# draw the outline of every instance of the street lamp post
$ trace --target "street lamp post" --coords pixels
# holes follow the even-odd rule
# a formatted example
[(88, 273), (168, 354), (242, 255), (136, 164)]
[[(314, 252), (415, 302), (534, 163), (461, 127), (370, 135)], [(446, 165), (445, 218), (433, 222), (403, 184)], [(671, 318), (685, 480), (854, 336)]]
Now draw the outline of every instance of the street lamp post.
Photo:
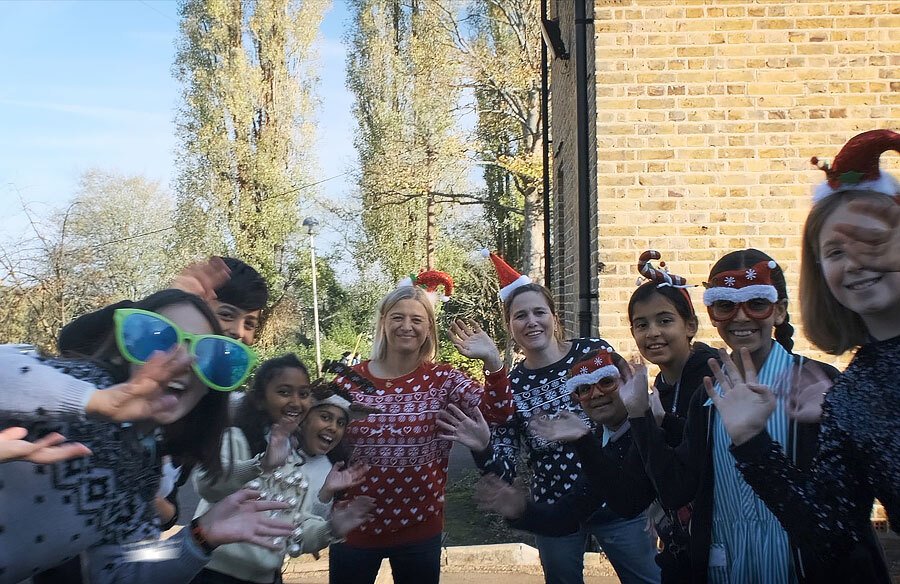
[(322, 364), (320, 342), (318, 301), (317, 288), (317, 274), (315, 248), (315, 231), (320, 222), (315, 217), (308, 217), (303, 220), (302, 224), (307, 230), (310, 240), (311, 267), (312, 275), (313, 309), (314, 323), (314, 333), (316, 357), (316, 364), (318, 376), (322, 375)]

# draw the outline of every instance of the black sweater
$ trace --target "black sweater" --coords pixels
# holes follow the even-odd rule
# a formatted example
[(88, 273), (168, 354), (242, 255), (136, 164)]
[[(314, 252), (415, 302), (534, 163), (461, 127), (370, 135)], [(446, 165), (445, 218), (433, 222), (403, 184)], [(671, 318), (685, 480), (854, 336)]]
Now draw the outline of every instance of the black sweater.
[[(630, 432), (603, 447), (601, 434), (590, 433), (574, 443), (584, 475), (573, 491), (561, 498), (553, 505), (528, 502), (523, 517), (509, 523), (513, 527), (548, 536), (561, 536), (576, 532), (591, 515), (605, 506), (618, 515), (628, 518), (633, 517), (644, 511), (657, 496), (654, 486), (646, 472), (639, 451), (633, 446)], [(704, 377), (711, 375), (708, 363), (709, 358), (718, 358), (718, 352), (703, 343), (695, 343), (692, 353), (684, 367), (678, 385), (667, 385), (660, 374), (656, 378), (654, 386), (659, 392), (660, 400), (666, 412), (661, 431), (665, 436), (666, 443), (673, 447), (681, 443), (685, 421), (690, 404), (695, 393), (705, 394), (702, 386)], [(666, 561), (657, 560), (663, 570), (662, 579), (665, 583), (687, 581), (682, 574), (674, 573), (684, 567), (685, 561), (679, 564), (672, 557)]]
[(886, 341), (870, 343), (860, 349), (847, 369), (838, 379), (825, 399), (819, 450), (811, 469), (805, 472), (790, 461), (766, 432), (731, 450), (746, 481), (780, 521), (792, 539), (803, 543), (817, 560), (826, 561), (832, 558), (854, 558), (854, 569), (843, 582), (890, 582), (880, 547), (872, 532), (870, 517), (873, 501), (876, 497), (885, 505), (893, 531), (900, 531), (900, 362), (900, 336)]

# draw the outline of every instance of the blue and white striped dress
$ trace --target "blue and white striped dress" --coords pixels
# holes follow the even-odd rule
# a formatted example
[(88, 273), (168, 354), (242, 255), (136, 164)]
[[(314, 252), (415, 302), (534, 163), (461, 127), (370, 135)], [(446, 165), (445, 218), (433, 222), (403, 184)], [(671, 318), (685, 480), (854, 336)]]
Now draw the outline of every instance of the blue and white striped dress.
[[(734, 459), (729, 451), (731, 440), (719, 416), (712, 416), (714, 482), (714, 495), (709, 577), (710, 584), (786, 584), (796, 582), (787, 535), (775, 517), (744, 480), (736, 468)], [(776, 408), (768, 420), (767, 429), (772, 438), (783, 445), (787, 444), (790, 423), (786, 408), (794, 362), (792, 356), (778, 343), (773, 341), (772, 348), (758, 375), (759, 382), (770, 387), (778, 398)], [(716, 384), (716, 390), (721, 393), (721, 388)]]

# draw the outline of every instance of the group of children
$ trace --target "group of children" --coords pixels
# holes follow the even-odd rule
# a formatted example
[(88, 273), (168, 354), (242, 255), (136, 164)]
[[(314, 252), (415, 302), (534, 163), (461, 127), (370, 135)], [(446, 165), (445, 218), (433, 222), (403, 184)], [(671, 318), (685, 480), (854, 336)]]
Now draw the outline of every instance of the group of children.
[[(519, 275), (494, 254), (507, 330), (524, 358), (507, 372), (495, 343), (479, 326), (456, 322), (447, 333), (462, 355), (484, 362), (485, 384), (435, 360), (438, 338), (433, 299), (439, 284), (448, 294), (453, 282), (429, 272), (389, 293), (378, 306), (371, 359), (337, 366), (333, 382), (317, 381), (293, 354), (260, 364), (244, 397), (229, 408), (229, 391), (242, 385), (255, 365), (252, 350), (266, 285), (251, 267), (230, 258), (190, 267), (167, 289), (145, 299), (111, 306), (76, 320), (60, 334), (61, 358), (41, 358), (12, 347), (0, 348), (0, 491), (0, 582), (280, 582), (283, 558), (328, 548), (331, 583), (373, 583), (383, 558), (390, 561), (395, 583), (438, 583), (449, 448), (453, 440), (470, 448), (484, 475), (474, 494), (480, 506), (505, 516), (513, 527), (534, 532), (547, 583), (581, 583), (587, 537), (596, 537), (622, 582), (891, 582), (868, 517), (875, 497), (882, 501), (893, 527), (900, 526), (900, 442), (897, 381), (900, 371), (900, 184), (877, 168), (881, 152), (900, 149), (900, 135), (881, 129), (852, 138), (829, 167), (804, 228), (800, 288), (804, 330), (814, 345), (833, 355), (859, 348), (845, 373), (794, 353), (785, 274), (775, 258), (754, 248), (727, 253), (712, 266), (702, 295), (709, 319), (727, 348), (718, 351), (693, 340), (701, 324), (684, 279), (652, 266), (659, 252), (642, 253), (637, 266), (644, 279), (626, 308), (639, 354), (660, 369), (651, 390), (645, 366), (627, 363), (603, 339), (565, 339), (549, 290)], [(191, 525), (163, 544), (147, 545), (179, 513), (174, 495), (190, 474), (202, 499)], [(531, 475), (530, 494), (516, 483), (523, 454)], [(180, 471), (163, 471), (164, 456)]]

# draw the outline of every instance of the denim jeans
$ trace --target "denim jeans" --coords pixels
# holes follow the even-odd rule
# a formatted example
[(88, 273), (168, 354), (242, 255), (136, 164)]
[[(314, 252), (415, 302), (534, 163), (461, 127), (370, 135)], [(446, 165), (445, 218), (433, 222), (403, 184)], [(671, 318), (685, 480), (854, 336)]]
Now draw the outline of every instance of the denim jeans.
[(546, 584), (583, 584), (583, 556), (588, 535), (595, 535), (616, 572), (622, 584), (660, 584), (660, 570), (654, 559), (656, 552), (655, 539), (646, 531), (647, 520), (644, 514), (632, 519), (622, 519), (607, 512), (601, 511), (596, 514), (575, 534), (559, 537), (535, 536)]
[(431, 538), (419, 542), (398, 546), (375, 548), (361, 548), (342, 543), (331, 545), (329, 555), (329, 584), (374, 584), (382, 559), (388, 558), (391, 566), (394, 584), (438, 584), (440, 576), (441, 533)]

